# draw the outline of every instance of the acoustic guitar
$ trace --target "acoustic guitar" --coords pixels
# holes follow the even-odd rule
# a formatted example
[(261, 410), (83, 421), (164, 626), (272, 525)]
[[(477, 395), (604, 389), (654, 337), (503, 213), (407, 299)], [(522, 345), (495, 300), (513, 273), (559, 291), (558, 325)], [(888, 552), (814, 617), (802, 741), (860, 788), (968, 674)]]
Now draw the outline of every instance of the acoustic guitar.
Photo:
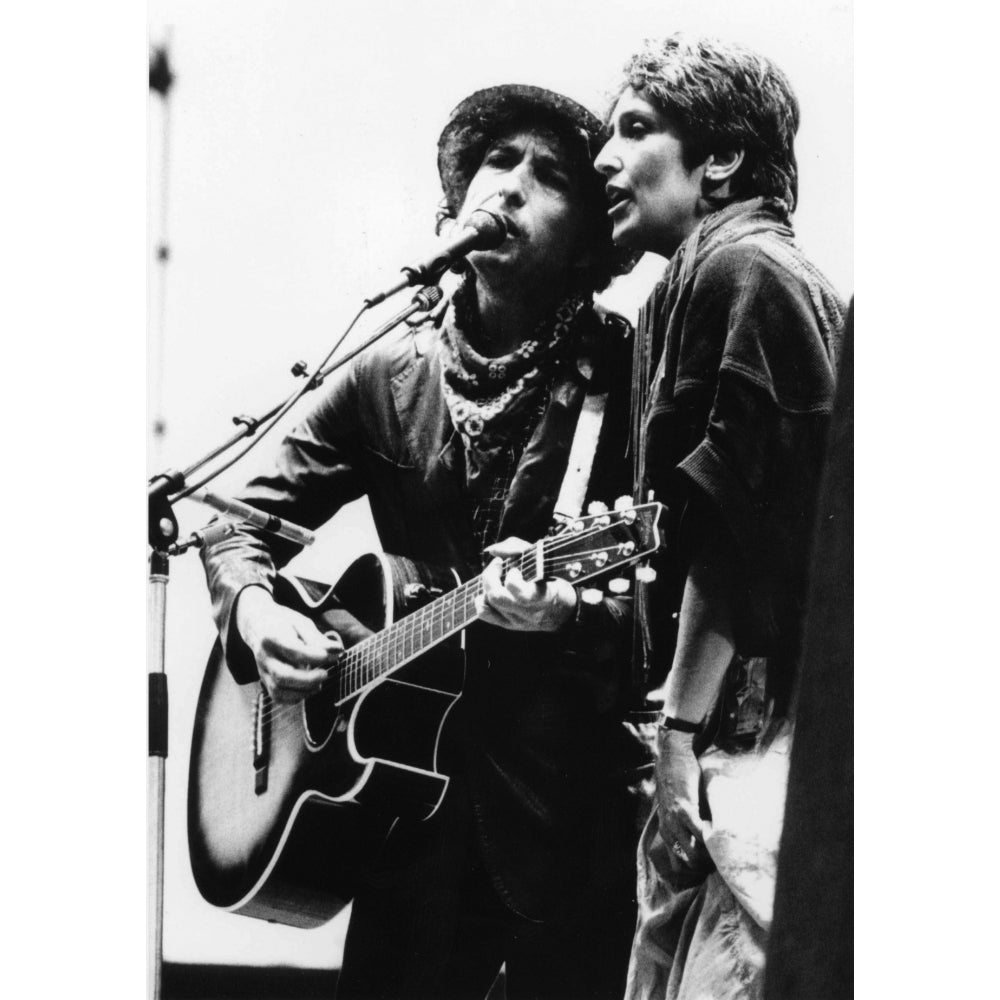
[[(191, 865), (197, 887), (208, 903), (235, 913), (305, 928), (321, 925), (347, 905), (398, 817), (429, 818), (441, 804), (450, 779), (437, 768), (437, 748), (448, 713), (461, 695), (465, 669), (463, 630), (477, 619), (476, 598), (482, 591), (482, 576), (464, 582), (452, 571), (435, 570), (389, 554), (371, 554), (354, 561), (333, 588), (279, 574), (274, 597), (311, 617), (321, 630), (337, 630), (349, 644), (322, 690), (294, 706), (273, 703), (260, 682), (237, 683), (217, 641), (209, 659), (195, 714), (188, 789), (188, 836)], [(652, 503), (579, 518), (506, 563), (505, 570), (517, 566), (528, 581), (559, 577), (577, 585), (642, 559), (659, 547), (660, 503)], [(602, 591), (583, 591), (584, 599), (600, 599)]]

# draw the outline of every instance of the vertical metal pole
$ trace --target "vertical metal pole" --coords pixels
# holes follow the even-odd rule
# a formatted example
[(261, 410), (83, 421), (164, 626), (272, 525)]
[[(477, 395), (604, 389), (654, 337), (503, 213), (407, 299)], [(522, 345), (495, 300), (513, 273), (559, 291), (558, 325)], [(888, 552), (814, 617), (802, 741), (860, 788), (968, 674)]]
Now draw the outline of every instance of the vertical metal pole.
[(149, 692), (149, 755), (147, 767), (147, 872), (148, 994), (153, 1000), (160, 1000), (162, 988), (165, 788), (165, 767), (167, 752), (167, 693), (165, 667), (166, 588), (169, 578), (169, 563), (166, 555), (153, 549), (150, 558), (149, 618), (147, 660)]

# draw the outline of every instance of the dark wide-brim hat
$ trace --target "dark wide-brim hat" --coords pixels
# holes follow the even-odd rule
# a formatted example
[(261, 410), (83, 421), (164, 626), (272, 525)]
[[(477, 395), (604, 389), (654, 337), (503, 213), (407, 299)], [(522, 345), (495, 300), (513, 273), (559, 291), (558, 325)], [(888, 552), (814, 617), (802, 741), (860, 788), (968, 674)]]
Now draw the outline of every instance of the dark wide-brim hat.
[(608, 136), (602, 121), (583, 105), (561, 94), (539, 87), (521, 84), (504, 84), (477, 91), (466, 98), (453, 110), (438, 140), (438, 168), (448, 212), (454, 218), (460, 211), (471, 180), (479, 168), (491, 143), (514, 128), (528, 126), (548, 128), (560, 139), (572, 158), (571, 166), (581, 179), (586, 206), (593, 219), (605, 273), (594, 288), (604, 287), (613, 275), (627, 273), (635, 263), (635, 255), (613, 246), (604, 190), (604, 181), (593, 168), (593, 162)]
[(579, 136), (581, 157), (586, 157), (592, 162), (604, 141), (604, 129), (600, 120), (581, 104), (555, 92), (529, 85), (506, 84), (477, 91), (462, 101), (452, 112), (438, 142), (438, 167), (443, 189), (450, 207), (456, 212), (460, 209), (470, 181), (479, 167), (490, 144), (508, 129), (527, 122), (547, 125), (563, 137)]

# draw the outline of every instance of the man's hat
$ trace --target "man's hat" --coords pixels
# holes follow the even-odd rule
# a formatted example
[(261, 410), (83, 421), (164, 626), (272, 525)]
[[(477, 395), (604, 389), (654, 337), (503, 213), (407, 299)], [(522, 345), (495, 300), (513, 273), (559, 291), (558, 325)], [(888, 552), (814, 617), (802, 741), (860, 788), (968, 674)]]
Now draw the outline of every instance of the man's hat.
[(608, 136), (600, 119), (582, 105), (565, 96), (543, 88), (520, 84), (505, 84), (477, 91), (462, 101), (452, 112), (438, 140), (438, 167), (448, 213), (453, 217), (458, 215), (473, 177), (481, 165), (489, 145), (512, 128), (528, 125), (549, 128), (562, 140), (571, 157), (571, 167), (580, 179), (586, 209), (592, 223), (600, 265), (596, 268), (592, 283), (595, 289), (604, 288), (613, 275), (628, 273), (637, 258), (629, 252), (613, 247), (604, 191), (604, 181), (593, 168), (593, 161)]
[(560, 94), (536, 86), (508, 84), (479, 90), (462, 101), (453, 111), (438, 141), (438, 168), (448, 205), (456, 213), (460, 207), (471, 179), (481, 164), (489, 144), (510, 127), (527, 121), (547, 125), (564, 137), (579, 136), (580, 158), (592, 162), (603, 142), (604, 129), (599, 119), (583, 106)]

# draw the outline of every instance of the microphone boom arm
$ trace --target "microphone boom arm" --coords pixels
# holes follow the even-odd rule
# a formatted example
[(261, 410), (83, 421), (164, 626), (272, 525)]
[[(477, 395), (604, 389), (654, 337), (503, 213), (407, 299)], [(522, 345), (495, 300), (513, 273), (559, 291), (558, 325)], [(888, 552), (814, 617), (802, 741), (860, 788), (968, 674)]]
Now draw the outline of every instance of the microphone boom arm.
[[(244, 416), (234, 417), (234, 423), (241, 425), (241, 430), (182, 472), (169, 469), (152, 477), (148, 486), (148, 541), (154, 550), (162, 551), (178, 541), (178, 526), (172, 507), (179, 500), (192, 495), (228, 466), (216, 470), (194, 485), (187, 485), (187, 478), (244, 439), (253, 435), (261, 425), (275, 418), (290, 402), (286, 402), (273, 408), (261, 418), (255, 419)], [(328, 375), (361, 353), (415, 313), (432, 309), (441, 301), (443, 294), (438, 286), (431, 286), (418, 290), (409, 304), (381, 326), (363, 343), (311, 375), (301, 367), (296, 365), (296, 373), (308, 379), (307, 385), (298, 390), (298, 396), (319, 387)]]

